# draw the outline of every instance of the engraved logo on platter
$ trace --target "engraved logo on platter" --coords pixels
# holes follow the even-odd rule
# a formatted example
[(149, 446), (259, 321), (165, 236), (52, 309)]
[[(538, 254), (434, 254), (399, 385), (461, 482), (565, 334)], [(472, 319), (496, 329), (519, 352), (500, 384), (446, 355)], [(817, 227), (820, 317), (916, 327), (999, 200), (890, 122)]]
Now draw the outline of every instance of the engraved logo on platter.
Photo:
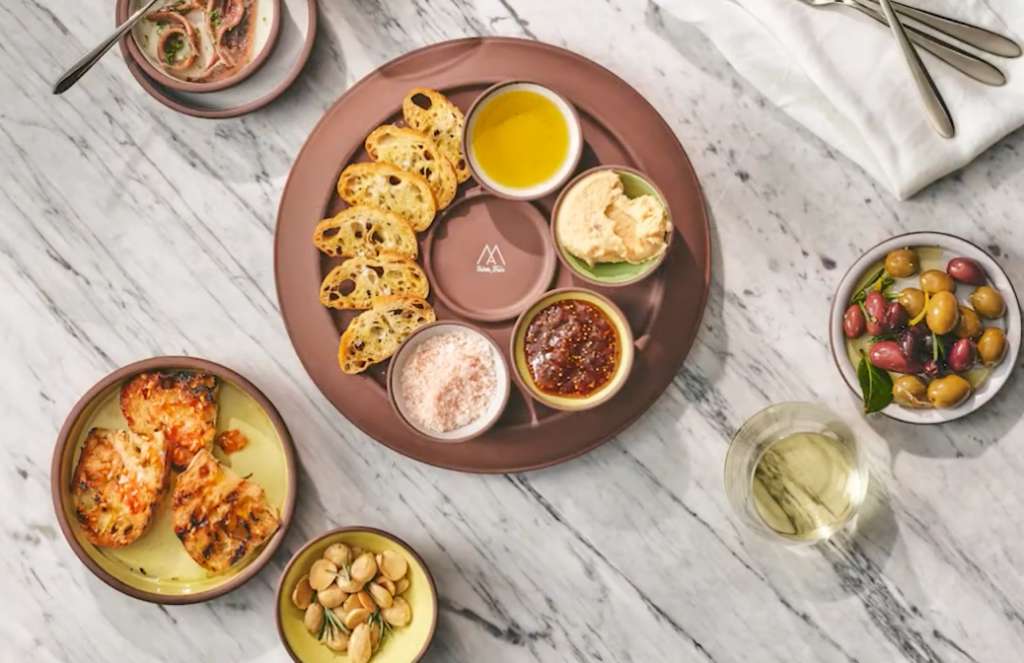
[(505, 260), (498, 245), (485, 245), (484, 246), (476, 265), (476, 271), (479, 273), (504, 273), (506, 266)]

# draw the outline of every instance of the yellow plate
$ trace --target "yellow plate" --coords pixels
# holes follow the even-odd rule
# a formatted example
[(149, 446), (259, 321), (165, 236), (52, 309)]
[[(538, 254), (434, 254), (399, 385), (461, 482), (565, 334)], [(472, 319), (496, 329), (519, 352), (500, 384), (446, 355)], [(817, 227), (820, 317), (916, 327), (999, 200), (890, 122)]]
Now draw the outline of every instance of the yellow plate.
[[(294, 451), (288, 430), (275, 408), (257, 388), (241, 376), (212, 362), (186, 357), (160, 357), (129, 365), (109, 375), (89, 391), (72, 410), (58, 438), (51, 471), (51, 486), (55, 509), (62, 531), (75, 553), (91, 571), (110, 586), (133, 597), (156, 603), (180, 604), (201, 602), (230, 592), (254, 576), (271, 557), (280, 544), (290, 523), (295, 500)], [(228, 456), (215, 445), (214, 453), (218, 460), (242, 476), (249, 476), (264, 489), (269, 503), (277, 509), (281, 519), (280, 528), (260, 550), (225, 573), (211, 575), (189, 556), (173, 531), (171, 504), (174, 477), (152, 527), (142, 538), (126, 547), (117, 549), (96, 547), (87, 541), (76, 522), (74, 504), (69, 490), (72, 475), (88, 431), (94, 427), (127, 429), (127, 424), (121, 413), (119, 401), (120, 388), (125, 381), (140, 373), (162, 370), (205, 371), (218, 377), (221, 383), (217, 430), (239, 429), (249, 438), (249, 446)]]
[(334, 653), (307, 631), (303, 623), (303, 613), (291, 601), (292, 591), (299, 580), (330, 545), (340, 542), (375, 553), (392, 550), (404, 557), (408, 564), (409, 589), (402, 595), (410, 604), (412, 619), (408, 626), (391, 630), (371, 659), (371, 663), (413, 663), (421, 658), (428, 648), (436, 627), (438, 608), (436, 589), (431, 575), (420, 557), (404, 542), (382, 531), (368, 528), (346, 527), (330, 531), (307, 542), (291, 559), (282, 574), (277, 590), (276, 603), (276, 620), (279, 635), (286, 650), (296, 663), (337, 663), (346, 659), (345, 655)]

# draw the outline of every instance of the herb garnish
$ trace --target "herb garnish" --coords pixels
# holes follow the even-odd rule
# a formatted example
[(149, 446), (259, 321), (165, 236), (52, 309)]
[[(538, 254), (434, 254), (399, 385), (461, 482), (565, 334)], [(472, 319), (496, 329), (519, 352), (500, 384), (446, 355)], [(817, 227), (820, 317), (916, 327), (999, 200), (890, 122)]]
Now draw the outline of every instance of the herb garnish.
[(211, 26), (215, 27), (219, 26), (222, 20), (222, 16), (220, 10), (213, 10), (210, 15)]
[(165, 43), (165, 48), (164, 56), (168, 65), (173, 65), (178, 58), (178, 56), (185, 46), (184, 39), (180, 33), (174, 33), (169, 35)]
[(862, 391), (864, 402), (864, 413), (869, 414), (881, 411), (893, 402), (893, 381), (889, 373), (875, 366), (864, 356), (858, 366), (857, 373)]
[(883, 267), (872, 275), (864, 287), (853, 294), (850, 301), (851, 304), (862, 304), (866, 299), (867, 294), (872, 290), (880, 292), (889, 299), (898, 298), (898, 295), (892, 296), (886, 292), (888, 288), (894, 284), (895, 280), (888, 274)]
[(946, 350), (941, 338), (932, 331), (932, 360), (937, 362), (941, 356), (942, 359), (946, 359)]
[(342, 623), (332, 609), (324, 609), (324, 619), (318, 639), (322, 641), (326, 639), (330, 639), (334, 637), (337, 631), (349, 636), (352, 632)]

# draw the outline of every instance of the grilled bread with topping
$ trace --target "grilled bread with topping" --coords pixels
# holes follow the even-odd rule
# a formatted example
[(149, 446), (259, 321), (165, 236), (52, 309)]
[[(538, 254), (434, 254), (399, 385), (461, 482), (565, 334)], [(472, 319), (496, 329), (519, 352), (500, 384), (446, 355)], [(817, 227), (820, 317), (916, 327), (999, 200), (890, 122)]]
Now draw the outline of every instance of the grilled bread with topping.
[(446, 209), (455, 197), (459, 183), (455, 169), (436, 143), (426, 135), (416, 130), (390, 125), (383, 125), (374, 130), (365, 140), (365, 149), (374, 161), (391, 164), (406, 171), (420, 175), (429, 184), (434, 195), (439, 209)]
[(361, 314), (351, 322), (341, 337), (339, 348), (339, 364), (343, 373), (354, 374), (363, 372), (373, 364), (381, 362), (391, 357), (403, 341), (416, 329), (437, 319), (435, 312), (427, 301), (417, 296), (395, 295), (374, 299), (372, 309)]
[(337, 189), (339, 196), (350, 205), (368, 205), (384, 209), (403, 217), (416, 232), (426, 231), (433, 221), (437, 210), (437, 202), (428, 182), (420, 175), (403, 170), (387, 163), (377, 162), (373, 163), (355, 163), (345, 168), (339, 178)]
[(176, 534), (190, 556), (200, 565), (212, 573), (221, 573), (243, 560), (272, 536), (280, 524), (276, 510), (269, 504), (262, 488), (254, 482), (221, 465), (208, 450), (202, 449), (195, 456), (187, 468), (177, 479), (173, 496), (173, 525)]
[(121, 409), (130, 429), (139, 434), (149, 434), (161, 430), (167, 438), (171, 468), (177, 471), (185, 469), (198, 451), (212, 448), (216, 432), (220, 383), (215, 376), (206, 373), (183, 371), (163, 371), (137, 375), (122, 387), (120, 398)]
[(325, 307), (341, 309), (370, 309), (375, 298), (393, 295), (412, 295), (424, 298), (429, 294), (429, 283), (422, 269), (412, 260), (396, 254), (382, 252), (378, 258), (358, 257), (349, 259), (331, 271), (323, 281), (320, 293), (320, 301)]
[(319, 250), (330, 257), (376, 256), (385, 251), (400, 254), (415, 260), (418, 254), (418, 245), (415, 231), (403, 217), (380, 208), (366, 205), (355, 205), (330, 218), (322, 220), (315, 229), (313, 240)]
[(460, 109), (441, 93), (428, 88), (416, 88), (411, 91), (403, 101), (403, 118), (409, 126), (433, 139), (437, 143), (456, 171), (458, 182), (463, 182), (469, 179), (470, 173), (463, 151), (462, 140), (464, 117)]
[(129, 431), (93, 428), (88, 433), (73, 475), (71, 493), (75, 504), (77, 520), (88, 541), (97, 546), (112, 548), (119, 548), (129, 545), (145, 534), (154, 521), (157, 509), (166, 491), (169, 476), (168, 443), (161, 431), (141, 436)]

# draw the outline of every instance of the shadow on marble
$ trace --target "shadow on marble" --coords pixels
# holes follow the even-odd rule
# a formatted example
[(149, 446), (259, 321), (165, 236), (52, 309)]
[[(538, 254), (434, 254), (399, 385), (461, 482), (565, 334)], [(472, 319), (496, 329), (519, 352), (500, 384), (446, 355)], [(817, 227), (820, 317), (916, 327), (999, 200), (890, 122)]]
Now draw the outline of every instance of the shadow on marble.
[[(322, 17), (318, 22), (316, 39), (309, 59), (303, 71), (292, 86), (282, 94), (279, 99), (261, 112), (272, 123), (294, 123), (298, 117), (307, 114), (315, 114), (314, 123), (318, 120), (319, 116), (347, 90), (348, 69), (339, 35), (331, 22)], [(309, 103), (311, 94), (318, 96), (320, 103), (314, 104)]]
[[(830, 603), (844, 600), (882, 582), (884, 571), (899, 542), (899, 527), (880, 479), (872, 473), (867, 496), (855, 524), (824, 542), (807, 547), (789, 546), (769, 541), (746, 529), (739, 530), (743, 546), (750, 558), (753, 566), (764, 575), (766, 581), (783, 597), (804, 600), (813, 603)], [(904, 575), (899, 579), (902, 588), (908, 579)]]
[(1024, 415), (1019, 405), (1024, 401), (1024, 382), (1018, 370), (990, 402), (976, 412), (962, 419), (940, 425), (917, 425), (901, 422), (885, 417), (869, 417), (868, 423), (890, 447), (891, 466), (895, 466), (899, 452), (908, 453), (917, 456), (933, 458), (977, 458), (994, 446), (1005, 440)]
[[(254, 579), (227, 595), (201, 604), (176, 606), (151, 604), (124, 595), (111, 588), (86, 570), (85, 588), (95, 598), (96, 613), (138, 651), (148, 653), (155, 660), (210, 660), (255, 660), (278, 647), (277, 631), (271, 628), (252, 629), (252, 617), (260, 618), (261, 606), (272, 605), (280, 569), (272, 561)], [(127, 648), (116, 645), (110, 653), (124, 654)], [(197, 651), (194, 643), (203, 643), (201, 652)]]

